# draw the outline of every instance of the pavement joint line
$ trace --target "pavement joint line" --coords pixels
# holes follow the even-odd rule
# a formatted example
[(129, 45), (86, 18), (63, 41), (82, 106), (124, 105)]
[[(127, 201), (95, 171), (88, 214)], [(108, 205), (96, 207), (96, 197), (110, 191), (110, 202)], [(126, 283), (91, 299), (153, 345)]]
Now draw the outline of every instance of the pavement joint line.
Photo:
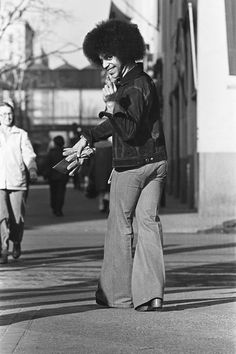
[[(2, 345), (7, 344), (8, 348), (8, 351), (11, 347), (11, 351), (8, 353), (14, 353), (16, 350), (20, 342), (30, 328), (33, 322), (34, 316), (32, 316), (31, 319), (27, 319), (22, 326), (18, 326), (18, 322), (14, 323), (14, 322), (9, 323), (6, 327), (7, 327), (3, 337), (1, 341), (4, 344)], [(10, 319), (12, 321), (25, 312), (21, 310), (23, 309), (19, 309), (19, 311), (15, 313), (14, 317)]]
[[(22, 331), (22, 333), (19, 337), (17, 342), (14, 348), (12, 353), (14, 353), (21, 340), (25, 335), (32, 325), (35, 315), (34, 317), (34, 314), (30, 320), (27, 320), (26, 328)], [(35, 309), (35, 313), (39, 310), (37, 309), (36, 311)], [(21, 312), (23, 312), (22, 310)]]

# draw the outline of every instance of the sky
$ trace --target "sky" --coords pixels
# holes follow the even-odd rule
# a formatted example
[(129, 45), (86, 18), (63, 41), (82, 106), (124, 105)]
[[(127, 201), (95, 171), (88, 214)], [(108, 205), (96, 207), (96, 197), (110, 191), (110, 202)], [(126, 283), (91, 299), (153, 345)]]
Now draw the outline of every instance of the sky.
[[(81, 47), (85, 36), (99, 21), (108, 19), (110, 7), (110, 0), (47, 0), (49, 5), (52, 7), (56, 7), (64, 10), (69, 16), (68, 20), (63, 18), (49, 22), (48, 35), (40, 38), (40, 43), (36, 44), (39, 46), (39, 44), (43, 46), (46, 52), (51, 51), (67, 43), (71, 43), (73, 44), (67, 47), (74, 50), (75, 46)], [(63, 56), (70, 64), (80, 69), (88, 65), (89, 64), (88, 60), (84, 57), (82, 49), (75, 53), (66, 55)], [(50, 56), (49, 64), (52, 69), (63, 64), (63, 61), (55, 56)]]

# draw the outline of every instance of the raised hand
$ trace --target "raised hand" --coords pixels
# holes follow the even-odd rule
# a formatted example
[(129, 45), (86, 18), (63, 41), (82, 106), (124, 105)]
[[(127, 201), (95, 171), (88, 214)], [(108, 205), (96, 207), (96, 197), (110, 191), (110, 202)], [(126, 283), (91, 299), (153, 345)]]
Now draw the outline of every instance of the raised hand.
[(117, 89), (115, 83), (111, 81), (111, 79), (108, 74), (106, 79), (104, 87), (102, 91), (103, 95), (103, 99), (106, 104), (106, 105), (108, 112), (113, 113), (114, 106)]

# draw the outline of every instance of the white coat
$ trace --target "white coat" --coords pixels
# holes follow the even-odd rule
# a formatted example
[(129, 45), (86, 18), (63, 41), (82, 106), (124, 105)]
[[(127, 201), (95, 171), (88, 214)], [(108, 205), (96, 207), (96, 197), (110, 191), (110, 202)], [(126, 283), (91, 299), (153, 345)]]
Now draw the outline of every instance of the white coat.
[(36, 156), (33, 149), (32, 145), (29, 139), (26, 131), (15, 126), (12, 127), (7, 138), (3, 133), (0, 125), (0, 189), (19, 190), (27, 190), (27, 169), (37, 169), (35, 160)]

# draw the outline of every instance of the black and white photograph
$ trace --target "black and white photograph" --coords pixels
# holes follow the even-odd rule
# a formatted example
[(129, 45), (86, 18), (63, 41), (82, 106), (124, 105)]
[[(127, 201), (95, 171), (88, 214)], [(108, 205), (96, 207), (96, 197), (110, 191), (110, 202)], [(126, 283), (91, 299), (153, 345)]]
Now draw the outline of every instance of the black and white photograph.
[(0, 354), (236, 354), (236, 0), (0, 0)]

